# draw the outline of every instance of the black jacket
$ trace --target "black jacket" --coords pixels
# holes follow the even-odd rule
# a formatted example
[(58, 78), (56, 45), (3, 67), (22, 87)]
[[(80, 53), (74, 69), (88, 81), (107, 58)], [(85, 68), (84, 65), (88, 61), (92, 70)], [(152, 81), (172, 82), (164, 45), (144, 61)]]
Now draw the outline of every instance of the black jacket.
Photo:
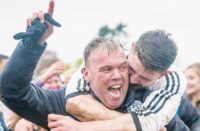
[(2, 100), (11, 110), (15, 112), (20, 116), (35, 123), (40, 126), (48, 129), (47, 124), (47, 117), (49, 113), (51, 113), (67, 115), (65, 108), (65, 97), (64, 99), (65, 92), (65, 88), (56, 91), (54, 90), (44, 90), (41, 88), (36, 87), (31, 83), (33, 72), (40, 57), (46, 46), (46, 44), (42, 45), (36, 44), (34, 45), (24, 41), (20, 42), (12, 55), (3, 72), (0, 81), (0, 96)]
[(178, 130), (183, 131), (200, 131), (200, 114), (198, 112), (187, 99), (183, 97), (180, 104), (177, 114), (170, 122), (167, 126), (166, 125), (168, 131), (173, 131), (171, 130), (177, 131), (175, 130), (180, 131)]
[(180, 105), (178, 112), (178, 114), (180, 117), (184, 122), (190, 129), (192, 131), (200, 131), (200, 114), (195, 107), (193, 107), (189, 100), (187, 98), (183, 98)]

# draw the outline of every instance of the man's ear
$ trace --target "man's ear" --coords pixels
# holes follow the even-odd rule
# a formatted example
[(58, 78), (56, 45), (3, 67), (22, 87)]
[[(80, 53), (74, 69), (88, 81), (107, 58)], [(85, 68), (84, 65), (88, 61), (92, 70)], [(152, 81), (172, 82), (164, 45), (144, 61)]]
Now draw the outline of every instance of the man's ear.
[(170, 71), (166, 71), (168, 70), (164, 71), (165, 72), (161, 73), (160, 78), (165, 75), (168, 75), (166, 74), (170, 73)]
[(82, 71), (83, 71), (83, 74), (84, 78), (88, 84), (90, 81), (90, 76), (89, 69), (86, 67), (84, 67)]

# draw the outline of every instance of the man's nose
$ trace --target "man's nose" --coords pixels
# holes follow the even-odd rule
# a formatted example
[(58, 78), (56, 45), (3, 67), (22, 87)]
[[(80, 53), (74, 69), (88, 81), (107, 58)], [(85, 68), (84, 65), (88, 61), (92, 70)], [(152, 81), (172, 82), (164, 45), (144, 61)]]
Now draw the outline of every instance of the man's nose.
[(121, 74), (119, 70), (117, 69), (116, 68), (113, 72), (112, 78), (113, 77), (114, 79), (118, 79), (121, 78)]

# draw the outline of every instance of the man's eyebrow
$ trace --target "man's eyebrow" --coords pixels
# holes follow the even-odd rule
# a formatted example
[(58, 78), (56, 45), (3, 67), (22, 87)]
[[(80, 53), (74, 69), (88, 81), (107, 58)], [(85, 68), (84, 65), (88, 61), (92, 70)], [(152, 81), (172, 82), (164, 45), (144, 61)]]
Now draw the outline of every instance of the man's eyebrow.
[[(152, 80), (148, 78), (143, 76), (139, 75), (140, 78), (148, 80)], [(128, 62), (129, 68), (130, 69), (135, 72), (136, 72), (129, 63)]]
[(111, 68), (111, 66), (107, 65), (105, 66), (103, 66), (98, 69), (101, 70), (102, 70), (106, 68)]
[(124, 62), (120, 64), (120, 66), (122, 65), (126, 65), (124, 64), (128, 65), (128, 63), (129, 62), (125, 61)]
[(147, 80), (152, 80), (148, 78), (143, 76), (140, 76), (141, 78)]

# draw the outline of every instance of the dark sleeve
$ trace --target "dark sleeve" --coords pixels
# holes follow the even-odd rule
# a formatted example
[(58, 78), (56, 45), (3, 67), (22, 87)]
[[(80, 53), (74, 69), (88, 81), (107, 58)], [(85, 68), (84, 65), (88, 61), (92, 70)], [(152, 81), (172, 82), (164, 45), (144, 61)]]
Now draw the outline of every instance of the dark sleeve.
[(198, 111), (197, 111), (195, 107), (194, 108), (190, 102), (189, 102), (187, 98), (182, 98), (180, 106), (178, 110), (178, 113), (180, 117), (184, 122), (190, 129), (192, 131), (200, 131), (200, 115)]
[(64, 90), (55, 91), (45, 90), (37, 87), (31, 83), (32, 78), (34, 70), (40, 57), (46, 46), (47, 45), (40, 45), (38, 44), (34, 46), (32, 44), (31, 46), (26, 43), (21, 42), (17, 46), (4, 70), (0, 79), (0, 95), (3, 102), (12, 110), (22, 117), (43, 127), (47, 129), (47, 115), (50, 113), (63, 114), (65, 113), (64, 108)]
[(180, 118), (178, 115), (175, 115), (175, 116), (166, 127), (167, 129), (167, 131), (190, 131), (188, 127), (187, 128), (187, 124), (186, 126), (185, 124)]

